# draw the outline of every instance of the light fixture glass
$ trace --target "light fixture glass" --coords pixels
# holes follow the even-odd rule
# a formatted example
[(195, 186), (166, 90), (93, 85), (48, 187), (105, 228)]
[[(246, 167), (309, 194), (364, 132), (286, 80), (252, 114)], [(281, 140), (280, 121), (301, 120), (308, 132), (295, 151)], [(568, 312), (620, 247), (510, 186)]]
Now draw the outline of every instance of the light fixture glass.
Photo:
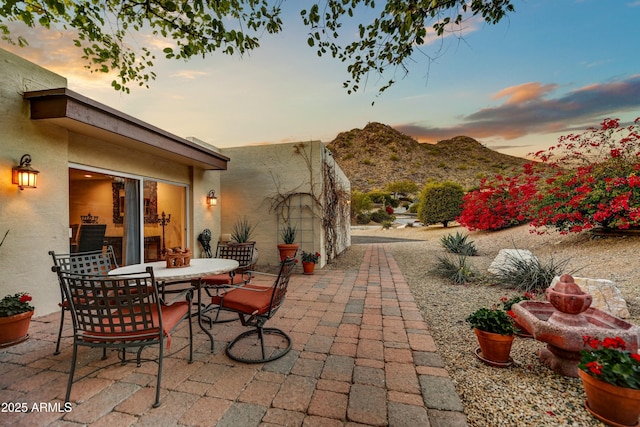
[(22, 156), (20, 161), (20, 165), (12, 168), (12, 183), (17, 184), (21, 191), (25, 188), (37, 188), (37, 176), (39, 172), (31, 167), (31, 157), (28, 153)]
[(209, 192), (206, 199), (207, 203), (207, 206), (216, 206), (217, 204), (217, 198), (215, 195), (215, 190), (211, 189)]

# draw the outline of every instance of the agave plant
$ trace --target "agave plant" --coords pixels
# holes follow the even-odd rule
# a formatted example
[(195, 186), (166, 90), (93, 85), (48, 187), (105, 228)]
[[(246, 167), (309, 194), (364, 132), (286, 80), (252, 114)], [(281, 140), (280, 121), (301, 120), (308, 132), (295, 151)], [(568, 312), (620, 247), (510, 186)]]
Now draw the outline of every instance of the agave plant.
[(296, 227), (292, 226), (288, 223), (287, 225), (282, 231), (281, 235), (282, 239), (285, 244), (292, 244), (296, 241), (295, 240), (297, 234), (297, 230)]
[(480, 277), (477, 271), (467, 260), (467, 255), (458, 255), (453, 257), (447, 256), (438, 256), (438, 263), (435, 268), (435, 273), (449, 280), (455, 284), (465, 284), (478, 281)]
[(477, 249), (473, 241), (467, 240), (469, 235), (464, 235), (458, 232), (457, 231), (455, 235), (449, 234), (440, 238), (442, 246), (450, 252), (456, 254), (471, 256), (477, 255)]
[(233, 230), (231, 234), (232, 239), (238, 243), (244, 243), (248, 242), (252, 234), (255, 229), (255, 225), (252, 225), (249, 220), (245, 217), (244, 217), (237, 220), (233, 227)]
[(566, 272), (565, 271), (570, 259), (557, 260), (552, 257), (545, 261), (541, 261), (537, 258), (527, 259), (517, 256), (509, 255), (505, 264), (499, 268), (493, 279), (495, 283), (510, 288), (524, 292), (542, 292), (549, 286), (554, 277)]

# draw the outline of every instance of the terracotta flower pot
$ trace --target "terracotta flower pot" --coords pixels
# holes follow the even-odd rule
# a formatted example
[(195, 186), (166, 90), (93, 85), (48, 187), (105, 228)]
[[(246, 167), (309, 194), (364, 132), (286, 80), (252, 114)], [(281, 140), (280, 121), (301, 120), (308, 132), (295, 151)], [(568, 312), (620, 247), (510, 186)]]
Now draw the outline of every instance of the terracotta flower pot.
[(513, 335), (504, 335), (483, 331), (476, 328), (474, 330), (477, 337), (480, 348), (482, 353), (483, 359), (500, 364), (505, 364), (510, 362), (510, 352), (514, 337)]
[(33, 311), (30, 311), (6, 317), (0, 317), (0, 348), (11, 346), (22, 342), (28, 338), (28, 331), (30, 324), (30, 320), (34, 313)]
[(295, 257), (299, 246), (298, 244), (278, 244), (277, 246), (280, 253), (280, 260), (282, 261), (286, 259), (288, 257)]
[(308, 275), (312, 275), (314, 272), (315, 264), (314, 262), (302, 261), (303, 269), (304, 274)]
[(640, 410), (640, 390), (617, 386), (600, 380), (579, 369), (578, 372), (583, 384), (583, 387), (587, 396), (586, 407), (589, 412), (598, 419), (610, 425), (617, 426), (636, 426), (639, 424)]

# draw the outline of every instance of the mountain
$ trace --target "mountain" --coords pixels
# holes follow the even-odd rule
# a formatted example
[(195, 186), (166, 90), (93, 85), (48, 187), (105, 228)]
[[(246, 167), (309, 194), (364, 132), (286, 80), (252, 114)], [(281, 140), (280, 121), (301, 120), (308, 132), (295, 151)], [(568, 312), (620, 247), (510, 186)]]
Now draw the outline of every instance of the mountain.
[(465, 136), (459, 136), (433, 144), (419, 142), (387, 125), (373, 122), (368, 124), (362, 129), (356, 129), (338, 134), (336, 138), (327, 145), (338, 164), (350, 180), (352, 190), (366, 192), (376, 189), (383, 189), (388, 182), (411, 180), (421, 188), (428, 180), (457, 182), (467, 189), (477, 187), (482, 177), (500, 173), (505, 174), (527, 162), (524, 158), (507, 155), (491, 150), (472, 138)]

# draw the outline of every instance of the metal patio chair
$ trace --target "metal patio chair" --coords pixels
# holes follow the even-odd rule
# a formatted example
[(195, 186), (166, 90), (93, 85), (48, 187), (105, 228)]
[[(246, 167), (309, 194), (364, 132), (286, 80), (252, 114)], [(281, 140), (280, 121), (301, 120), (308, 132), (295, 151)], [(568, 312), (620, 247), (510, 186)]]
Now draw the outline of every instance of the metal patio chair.
[[(229, 343), (226, 349), (227, 355), (234, 360), (247, 363), (261, 363), (275, 360), (282, 357), (290, 351), (292, 343), (291, 338), (282, 330), (275, 328), (268, 328), (264, 325), (273, 317), (284, 302), (291, 274), (297, 261), (292, 258), (288, 258), (281, 262), (278, 275), (254, 272), (256, 276), (275, 277), (272, 285), (262, 286), (251, 283), (237, 288), (229, 289), (221, 296), (216, 295), (212, 297), (212, 303), (218, 305), (223, 309), (237, 313), (243, 326), (251, 326), (251, 329), (240, 334)], [(277, 337), (272, 342), (265, 343), (265, 335), (272, 335)]]
[[(69, 402), (75, 372), (79, 346), (117, 350), (121, 364), (126, 362), (127, 348), (137, 348), (136, 357), (137, 367), (144, 361), (154, 361), (158, 364), (156, 392), (154, 407), (160, 406), (160, 392), (165, 343), (166, 337), (168, 350), (171, 344), (171, 332), (186, 318), (189, 323), (189, 364), (193, 359), (193, 335), (190, 306), (193, 293), (191, 288), (185, 290), (186, 300), (166, 305), (160, 300), (157, 286), (151, 266), (145, 272), (113, 276), (102, 276), (80, 275), (63, 271), (60, 267), (54, 267), (63, 287), (72, 317), (74, 330), (73, 353), (65, 398), (65, 402)], [(146, 346), (158, 345), (157, 359), (142, 359), (142, 352)], [(80, 378), (83, 378), (108, 366), (101, 366)]]
[[(106, 248), (94, 251), (57, 254), (53, 251), (49, 251), (53, 261), (52, 271), (56, 272), (55, 268), (60, 267), (61, 271), (79, 274), (100, 275), (107, 275), (108, 272), (118, 267), (113, 248), (108, 245)], [(60, 354), (60, 344), (64, 325), (65, 311), (69, 311), (69, 305), (66, 299), (61, 282), (60, 283), (61, 301), (59, 305), (61, 308), (61, 314), (59, 330), (54, 355)]]
[[(216, 295), (222, 298), (224, 294), (223, 289), (229, 286), (240, 286), (245, 285), (251, 281), (251, 269), (253, 266), (253, 258), (255, 246), (255, 242), (238, 243), (230, 242), (224, 243), (218, 242), (216, 253), (216, 258), (230, 259), (238, 261), (239, 267), (233, 271), (216, 275), (201, 277), (201, 284), (209, 297)], [(209, 319), (209, 323), (224, 322), (238, 319), (225, 319), (219, 320), (220, 307), (211, 304), (202, 311), (205, 313), (212, 310), (216, 310), (216, 315), (214, 319)]]

